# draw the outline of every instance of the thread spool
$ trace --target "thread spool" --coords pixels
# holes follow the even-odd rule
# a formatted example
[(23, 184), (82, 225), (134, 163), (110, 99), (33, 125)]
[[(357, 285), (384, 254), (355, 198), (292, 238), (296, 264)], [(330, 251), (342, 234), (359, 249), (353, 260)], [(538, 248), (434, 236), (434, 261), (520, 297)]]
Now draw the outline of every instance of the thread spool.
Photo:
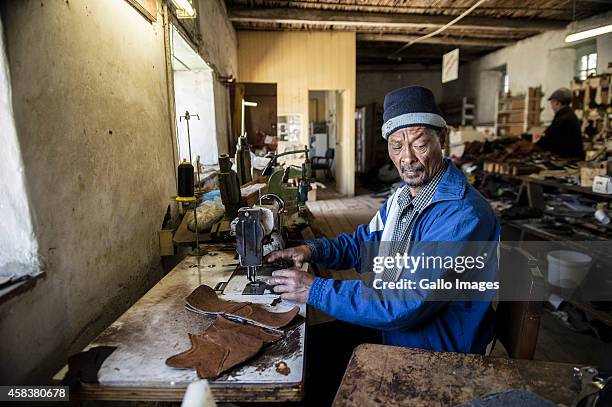
[(178, 195), (177, 200), (194, 200), (195, 196), (194, 185), (194, 168), (192, 164), (184, 159), (178, 167)]

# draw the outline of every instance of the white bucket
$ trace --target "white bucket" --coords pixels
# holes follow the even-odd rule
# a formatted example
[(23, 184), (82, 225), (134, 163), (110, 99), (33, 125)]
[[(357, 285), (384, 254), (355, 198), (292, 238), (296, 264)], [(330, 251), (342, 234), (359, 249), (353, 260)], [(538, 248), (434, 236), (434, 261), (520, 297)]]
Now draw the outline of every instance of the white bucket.
[(548, 266), (548, 280), (549, 284), (563, 288), (576, 288), (585, 278), (589, 270), (592, 260), (590, 256), (579, 252), (562, 250), (552, 251), (547, 254)]

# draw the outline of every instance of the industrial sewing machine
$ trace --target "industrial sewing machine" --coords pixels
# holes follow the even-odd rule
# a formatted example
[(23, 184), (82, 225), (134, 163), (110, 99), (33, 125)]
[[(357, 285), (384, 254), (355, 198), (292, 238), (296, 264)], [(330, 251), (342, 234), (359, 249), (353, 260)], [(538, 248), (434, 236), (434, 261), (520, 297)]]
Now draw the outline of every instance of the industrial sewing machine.
[[(269, 192), (278, 196), (283, 200), (287, 214), (292, 217), (291, 224), (308, 224), (308, 219), (306, 203), (310, 186), (310, 180), (312, 172), (309, 157), (309, 150), (306, 145), (303, 150), (297, 150), (276, 154), (271, 153), (267, 156), (270, 160), (262, 172), (262, 176), (269, 176), (268, 191)], [(305, 159), (300, 168), (296, 166), (289, 166), (275, 170), (278, 164), (278, 159), (284, 156), (305, 153)]]
[(240, 278), (246, 272), (247, 283), (242, 293), (246, 295), (263, 295), (267, 290), (271, 291), (266, 279), (271, 276), (272, 271), (285, 267), (281, 265), (263, 264), (263, 260), (266, 255), (274, 251), (283, 249), (285, 245), (282, 235), (282, 216), (285, 208), (284, 201), (276, 194), (265, 194), (259, 199), (259, 203), (250, 207), (243, 207), (238, 210), (238, 216), (232, 223), (231, 228), (236, 237), (236, 250), (239, 256), (239, 265), (231, 278)]

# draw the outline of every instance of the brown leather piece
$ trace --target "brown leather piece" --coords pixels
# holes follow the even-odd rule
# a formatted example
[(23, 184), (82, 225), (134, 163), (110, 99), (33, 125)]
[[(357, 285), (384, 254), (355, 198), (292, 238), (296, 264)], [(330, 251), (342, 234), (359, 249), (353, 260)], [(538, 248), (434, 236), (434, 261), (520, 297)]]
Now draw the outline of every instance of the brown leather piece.
[(258, 338), (265, 344), (271, 343), (275, 342), (283, 337), (282, 333), (278, 331), (272, 331), (256, 326), (249, 324), (243, 324), (230, 321), (220, 316), (208, 329), (207, 332), (212, 332), (230, 330), (252, 336)]
[(166, 364), (171, 367), (178, 368), (195, 368), (199, 378), (210, 379), (217, 378), (220, 374), (246, 361), (258, 353), (265, 344), (274, 342), (282, 337), (282, 333), (267, 331), (263, 328), (252, 325), (237, 323), (218, 317), (202, 336), (190, 334), (191, 348), (167, 359)]
[(251, 358), (260, 351), (263, 346), (263, 341), (250, 335), (231, 330), (227, 330), (225, 331), (221, 331), (206, 333), (207, 337), (216, 344), (230, 350), (229, 351), (222, 363), (220, 373), (228, 370), (235, 366), (240, 364)]
[(205, 335), (197, 335), (189, 334), (191, 345), (191, 349), (173, 356), (166, 360), (166, 364), (171, 367), (178, 368), (195, 368), (197, 372), (198, 377), (203, 378), (217, 378), (222, 371), (222, 367), (223, 363), (230, 351), (222, 346), (217, 344)]
[(185, 298), (185, 301), (192, 307), (205, 312), (216, 313), (224, 313), (226, 312), (231, 314), (236, 311), (245, 306), (246, 303), (239, 303), (237, 302), (219, 299), (217, 295), (213, 289), (206, 285), (199, 285), (190, 295)]
[(238, 302), (220, 299), (212, 288), (205, 285), (202, 285), (197, 288), (185, 299), (188, 305), (186, 308), (194, 312), (218, 314), (230, 316), (236, 316), (249, 321), (272, 328), (280, 328), (288, 324), (299, 312), (299, 307), (295, 307), (288, 311), (279, 313), (271, 312), (267, 310), (261, 305), (248, 302)]
[(263, 325), (274, 328), (280, 328), (285, 326), (291, 322), (299, 312), (299, 307), (295, 307), (288, 311), (279, 313), (271, 312), (265, 309), (260, 305), (251, 303), (235, 312), (234, 315), (246, 318), (257, 322)]

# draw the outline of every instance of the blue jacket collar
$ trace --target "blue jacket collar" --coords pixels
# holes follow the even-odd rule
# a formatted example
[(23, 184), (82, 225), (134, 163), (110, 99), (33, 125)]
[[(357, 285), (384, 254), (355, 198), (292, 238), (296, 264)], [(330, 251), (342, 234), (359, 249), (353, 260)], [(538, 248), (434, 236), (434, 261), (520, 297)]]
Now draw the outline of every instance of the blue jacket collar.
[(447, 200), (459, 200), (463, 198), (465, 194), (467, 185), (467, 180), (461, 170), (460, 170), (454, 165), (450, 159), (446, 158), (447, 168), (441, 179), (437, 189), (432, 199), (432, 203)]

